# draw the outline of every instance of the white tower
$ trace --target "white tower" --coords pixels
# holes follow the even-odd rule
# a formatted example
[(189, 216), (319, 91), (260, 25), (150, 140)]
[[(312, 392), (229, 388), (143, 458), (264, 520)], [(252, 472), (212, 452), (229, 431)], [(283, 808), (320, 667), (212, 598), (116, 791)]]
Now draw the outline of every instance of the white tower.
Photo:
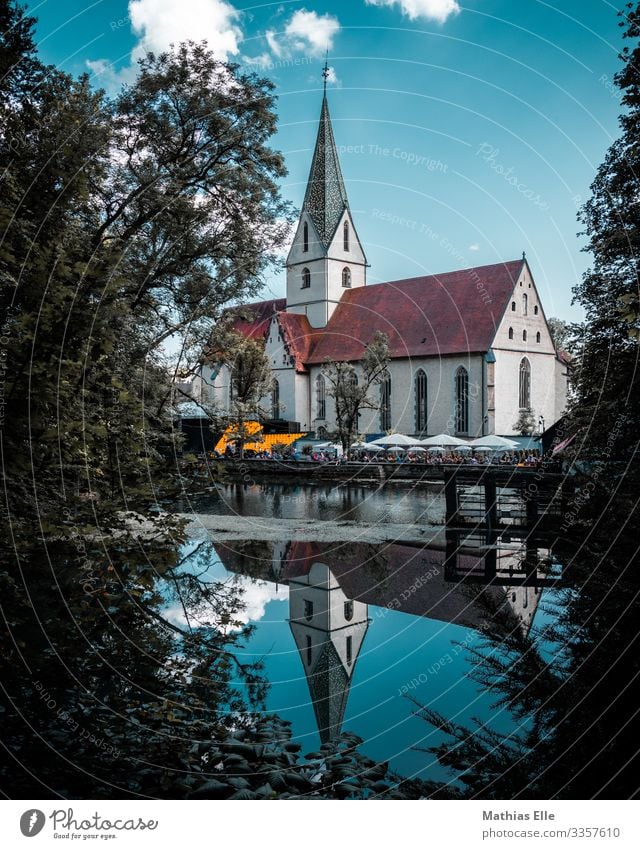
[(321, 741), (327, 742), (339, 736), (354, 668), (369, 624), (367, 603), (348, 599), (328, 565), (315, 561), (307, 574), (289, 580), (290, 627), (303, 663), (316, 718)]
[(326, 78), (329, 70), (325, 64), (325, 88), (316, 143), (308, 182), (298, 226), (287, 260), (287, 311), (306, 315), (312, 327), (324, 327), (344, 293), (350, 289), (366, 285), (366, 258), (354, 226), (339, 163), (326, 96)]

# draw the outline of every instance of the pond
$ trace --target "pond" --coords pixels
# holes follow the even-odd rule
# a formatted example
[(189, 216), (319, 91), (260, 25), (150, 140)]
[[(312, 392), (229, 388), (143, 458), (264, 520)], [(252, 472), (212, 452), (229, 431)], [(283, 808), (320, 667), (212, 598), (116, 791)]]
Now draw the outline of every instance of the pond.
[[(415, 714), (423, 704), (459, 724), (469, 724), (475, 716), (493, 730), (514, 731), (513, 718), (504, 710), (495, 710), (493, 694), (482, 690), (473, 677), (473, 651), (483, 647), (483, 633), (492, 623), (492, 610), (506, 610), (514, 627), (531, 634), (544, 611), (544, 596), (556, 579), (547, 572), (551, 554), (542, 542), (448, 531), (429, 523), (430, 517), (439, 516), (441, 493), (426, 489), (270, 485), (224, 487), (191, 505), (191, 538), (182, 568), (191, 569), (189, 553), (198, 551), (198, 568), (202, 576), (202, 549), (206, 546), (205, 579), (233, 584), (241, 593), (242, 609), (235, 618), (254, 627), (251, 635), (236, 652), (242, 663), (262, 662), (268, 683), (265, 708), (292, 723), (293, 738), (305, 753), (317, 751), (320, 744), (336, 739), (343, 730), (363, 737), (362, 752), (377, 761), (387, 761), (402, 776), (439, 780), (449, 777), (425, 749), (442, 741), (442, 734)], [(184, 625), (185, 610), (174, 599), (165, 615)], [(220, 517), (232, 518), (232, 523), (219, 526)]]

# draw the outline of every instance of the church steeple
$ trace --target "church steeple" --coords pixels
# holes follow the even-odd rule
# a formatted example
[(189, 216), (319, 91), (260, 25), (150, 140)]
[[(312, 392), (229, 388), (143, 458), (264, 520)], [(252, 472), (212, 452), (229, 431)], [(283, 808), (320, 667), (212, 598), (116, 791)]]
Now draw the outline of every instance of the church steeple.
[(315, 715), (321, 742), (333, 741), (340, 735), (352, 679), (357, 660), (369, 626), (368, 607), (366, 603), (348, 598), (328, 565), (316, 560), (308, 570), (289, 580), (290, 628), (301, 658)]
[(312, 327), (325, 327), (345, 290), (366, 285), (366, 258), (354, 227), (334, 136), (327, 99), (326, 86), (329, 75), (329, 68), (326, 62), (323, 73), (324, 89), (320, 117), (313, 156), (297, 230), (287, 260), (287, 311), (307, 315)]
[(325, 248), (329, 246), (344, 213), (349, 207), (348, 199), (340, 167), (329, 111), (325, 92), (322, 103), (318, 133), (302, 209), (309, 214), (319, 237)]

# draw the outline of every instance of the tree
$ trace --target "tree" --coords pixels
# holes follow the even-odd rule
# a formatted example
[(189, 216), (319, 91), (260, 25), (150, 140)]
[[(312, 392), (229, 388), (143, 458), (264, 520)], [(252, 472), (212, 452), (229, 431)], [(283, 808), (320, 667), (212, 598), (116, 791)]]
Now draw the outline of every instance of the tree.
[(241, 299), (256, 291), (263, 272), (285, 232), (286, 209), (278, 197), (277, 180), (285, 173), (281, 156), (267, 146), (276, 126), (271, 83), (218, 62), (204, 45), (188, 44), (142, 60), (138, 79), (112, 102), (91, 89), (87, 77), (76, 80), (38, 62), (30, 33), (33, 23), (13, 4), (2, 4), (6, 97), (0, 98), (4, 124), (0, 139), (0, 302), (4, 348), (3, 466), (13, 538), (30, 543), (32, 522), (55, 533), (63, 507), (104, 528), (118, 526), (123, 507), (145, 512), (150, 503), (179, 491), (182, 481), (170, 463), (177, 449), (170, 416), (171, 386), (162, 346), (170, 339), (183, 360), (202, 348), (213, 324), (230, 298)]
[(584, 331), (577, 345), (574, 378), (576, 397), (569, 410), (571, 421), (575, 429), (581, 428), (580, 449), (589, 453), (601, 453), (603, 445), (607, 445), (608, 454), (621, 459), (630, 456), (637, 448), (640, 425), (639, 313), (640, 237), (640, 215), (638, 175), (640, 171), (640, 46), (636, 43), (640, 33), (640, 6), (629, 3), (622, 12), (625, 39), (635, 41), (634, 45), (625, 47), (621, 56), (623, 66), (614, 77), (627, 111), (619, 118), (623, 134), (609, 149), (592, 185), (592, 195), (579, 214), (589, 241), (585, 249), (593, 255), (593, 265), (574, 290), (575, 300), (584, 308), (586, 315)]
[(536, 428), (535, 414), (531, 407), (519, 409), (519, 415), (517, 421), (512, 426), (514, 430), (523, 436), (532, 436)]
[(268, 412), (261, 402), (271, 393), (274, 380), (269, 358), (266, 354), (262, 341), (246, 337), (238, 333), (233, 333), (228, 336), (224, 352), (219, 355), (228, 370), (232, 398), (229, 410), (222, 418), (224, 425), (229, 428), (228, 438), (237, 443), (240, 458), (244, 458), (244, 446), (248, 440), (259, 441), (263, 438), (249, 427), (247, 423), (258, 421), (266, 416)]
[(548, 327), (552, 340), (557, 351), (564, 351), (570, 354), (573, 346), (572, 340), (576, 327), (561, 319), (554, 317), (550, 317), (547, 322)]
[(337, 431), (337, 435), (340, 441), (344, 452), (348, 453), (358, 431), (358, 421), (361, 409), (379, 409), (380, 401), (370, 396), (371, 389), (380, 385), (385, 378), (390, 359), (387, 335), (378, 330), (365, 349), (358, 369), (351, 363), (326, 361), (322, 367), (322, 373), (329, 384), (328, 395), (334, 399)]

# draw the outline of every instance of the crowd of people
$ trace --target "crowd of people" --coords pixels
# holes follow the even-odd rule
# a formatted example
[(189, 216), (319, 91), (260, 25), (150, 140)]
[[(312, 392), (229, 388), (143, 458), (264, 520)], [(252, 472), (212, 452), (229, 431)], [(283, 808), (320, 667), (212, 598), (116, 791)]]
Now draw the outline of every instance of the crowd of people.
[(370, 452), (364, 449), (352, 449), (349, 455), (349, 460), (353, 462), (378, 463), (414, 463), (432, 465), (446, 464), (491, 465), (504, 465), (529, 468), (535, 468), (543, 461), (539, 449), (499, 452), (462, 452), (454, 450), (442, 452), (414, 452), (410, 450), (401, 452), (392, 449), (382, 452)]
[[(485, 452), (479, 451), (472, 452), (455, 450), (434, 452), (416, 451), (411, 450), (401, 451), (392, 448), (382, 451), (373, 452), (360, 447), (352, 447), (347, 455), (338, 456), (336, 451), (316, 450), (311, 446), (302, 451), (292, 446), (282, 447), (274, 445), (271, 449), (253, 450), (244, 449), (244, 459), (298, 461), (320, 463), (333, 463), (342, 464), (347, 462), (370, 463), (401, 463), (432, 465), (494, 465), (524, 468), (536, 468), (550, 458), (544, 458), (538, 449)], [(211, 458), (239, 459), (240, 451), (231, 443), (226, 448), (224, 455), (212, 451)]]

